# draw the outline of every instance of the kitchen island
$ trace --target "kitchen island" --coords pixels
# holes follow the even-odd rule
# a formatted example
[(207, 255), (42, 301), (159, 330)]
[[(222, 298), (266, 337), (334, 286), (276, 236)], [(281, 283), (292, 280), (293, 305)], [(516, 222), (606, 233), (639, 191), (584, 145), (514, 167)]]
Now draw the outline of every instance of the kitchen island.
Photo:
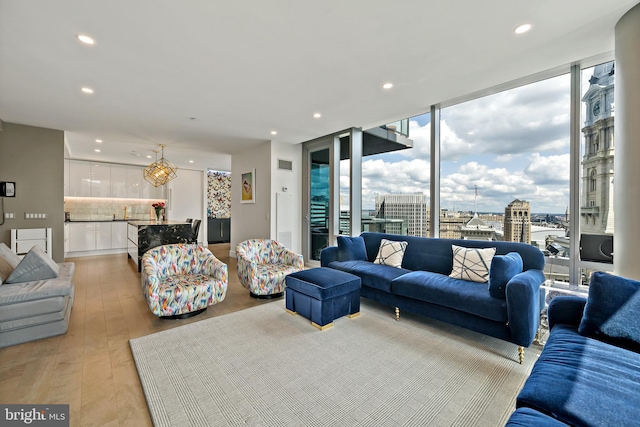
[(176, 243), (188, 243), (193, 241), (191, 223), (180, 221), (164, 221), (160, 222), (152, 221), (129, 221), (127, 228), (128, 252), (128, 257), (132, 259), (136, 265), (139, 273), (141, 269), (141, 259), (143, 254), (150, 249), (162, 245)]

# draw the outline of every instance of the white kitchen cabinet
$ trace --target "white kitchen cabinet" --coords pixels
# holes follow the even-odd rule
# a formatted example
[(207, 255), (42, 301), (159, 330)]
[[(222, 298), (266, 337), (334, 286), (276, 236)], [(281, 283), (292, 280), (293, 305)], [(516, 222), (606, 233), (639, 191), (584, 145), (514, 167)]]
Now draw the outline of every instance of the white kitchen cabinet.
[(91, 186), (90, 195), (93, 197), (111, 197), (111, 164), (107, 163), (94, 162), (90, 162), (91, 180)]
[(69, 160), (69, 196), (80, 197), (91, 197), (91, 165), (89, 162), (76, 160)]
[(69, 252), (90, 251), (96, 250), (96, 222), (78, 222), (76, 223), (69, 223)]
[(111, 243), (111, 249), (127, 249), (127, 222), (122, 222), (114, 222), (111, 224), (112, 228)]
[(141, 167), (128, 165), (126, 166), (127, 170), (126, 180), (127, 192), (127, 198), (142, 198), (142, 188), (143, 172)]
[(111, 164), (111, 197), (118, 198), (127, 198), (127, 165)]
[(164, 186), (155, 187), (155, 186), (143, 178), (142, 183), (142, 198), (149, 199), (164, 199)]
[(96, 225), (96, 229), (95, 233), (96, 237), (96, 241), (95, 250), (104, 250), (112, 248), (112, 223), (106, 222), (97, 222)]
[(156, 200), (165, 198), (164, 186), (155, 187), (143, 178), (144, 167), (140, 166), (116, 164), (65, 159), (65, 173), (64, 192), (65, 196), (84, 197), (121, 198), (152, 199)]

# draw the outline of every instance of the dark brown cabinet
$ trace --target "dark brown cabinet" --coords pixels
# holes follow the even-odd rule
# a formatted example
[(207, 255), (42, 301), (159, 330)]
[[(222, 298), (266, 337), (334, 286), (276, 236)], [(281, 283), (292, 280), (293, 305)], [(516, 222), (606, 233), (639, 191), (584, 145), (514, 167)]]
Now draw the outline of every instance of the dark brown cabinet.
[(208, 220), (207, 239), (209, 244), (214, 243), (226, 243), (230, 242), (230, 218), (209, 218)]

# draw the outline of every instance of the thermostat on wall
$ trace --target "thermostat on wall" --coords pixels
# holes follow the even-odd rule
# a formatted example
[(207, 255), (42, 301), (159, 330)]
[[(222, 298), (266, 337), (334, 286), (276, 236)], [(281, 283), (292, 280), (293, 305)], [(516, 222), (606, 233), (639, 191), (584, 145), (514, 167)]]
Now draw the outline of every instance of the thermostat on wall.
[(0, 197), (15, 197), (15, 182), (0, 182)]

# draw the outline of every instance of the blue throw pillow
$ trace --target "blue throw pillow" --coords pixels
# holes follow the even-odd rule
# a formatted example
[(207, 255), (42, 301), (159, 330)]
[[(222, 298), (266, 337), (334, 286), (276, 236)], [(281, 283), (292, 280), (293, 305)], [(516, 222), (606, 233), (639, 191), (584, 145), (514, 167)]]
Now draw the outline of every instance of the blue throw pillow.
[(360, 237), (337, 236), (338, 250), (338, 260), (343, 261), (368, 260), (364, 239)]
[(491, 263), (489, 281), (489, 292), (492, 297), (502, 299), (506, 299), (506, 286), (510, 279), (517, 274), (521, 273), (523, 269), (523, 262), (519, 253), (515, 252), (511, 252), (505, 255), (498, 255), (494, 256)]
[(600, 340), (609, 342), (640, 353), (640, 320), (638, 316), (640, 312), (640, 282), (630, 279), (602, 272), (594, 272), (590, 281), (589, 292), (582, 319), (578, 329), (581, 335), (592, 337)]

